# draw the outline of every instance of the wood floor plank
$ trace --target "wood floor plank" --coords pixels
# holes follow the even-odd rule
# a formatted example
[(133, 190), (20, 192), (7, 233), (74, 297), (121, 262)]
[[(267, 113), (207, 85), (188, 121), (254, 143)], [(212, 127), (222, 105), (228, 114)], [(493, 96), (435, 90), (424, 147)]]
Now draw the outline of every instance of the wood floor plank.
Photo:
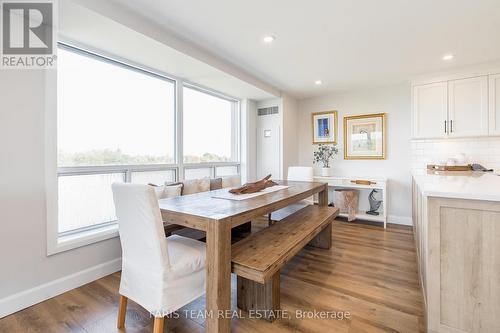
[(59, 302), (55, 297), (42, 303), (37, 304), (13, 315), (0, 320), (0, 332), (18, 332), (35, 333), (51, 332), (55, 333), (72, 332), (86, 332), (83, 328)]
[[(284, 266), (281, 275), (281, 308), (289, 316), (270, 323), (262, 319), (252, 318), (249, 313), (240, 312), (241, 318), (232, 318), (231, 323), (231, 332), (284, 333), (316, 332), (365, 333), (392, 332), (425, 332), (425, 321), (423, 315), (423, 302), (417, 273), (416, 256), (411, 228), (389, 225), (386, 230), (376, 225), (343, 222), (336, 220), (332, 229), (332, 248), (328, 250), (306, 247)], [(18, 333), (33, 332), (53, 333), (66, 332), (75, 333), (134, 332), (141, 333), (152, 332), (153, 321), (148, 312), (129, 299), (125, 324), (125, 330), (120, 331), (116, 327), (120, 273), (115, 273), (89, 284), (68, 292), (4, 318), (0, 319), (0, 332)], [(179, 318), (166, 318), (164, 332), (204, 332), (205, 320), (199, 315), (205, 310), (205, 297), (201, 297), (179, 310)], [(351, 314), (342, 320), (319, 318), (300, 318), (296, 315), (305, 311), (332, 311)], [(267, 227), (267, 216), (252, 222), (252, 233)], [(236, 313), (236, 278), (232, 275), (232, 308)]]
[[(288, 304), (296, 304), (297, 307), (305, 308), (328, 309), (332, 311), (343, 311), (348, 312), (353, 316), (359, 317), (374, 323), (379, 326), (387, 327), (402, 332), (418, 332), (418, 316), (408, 314), (386, 306), (382, 304), (373, 303), (363, 298), (358, 298), (355, 296), (343, 293), (333, 289), (326, 289), (301, 280), (289, 277), (285, 277), (282, 281), (283, 283), (281, 291), (283, 303)], [(297, 294), (296, 290), (301, 290), (303, 295), (307, 295), (307, 298)]]
[(371, 322), (365, 320), (361, 318), (356, 317), (351, 320), (351, 324), (349, 328), (349, 333), (389, 333), (387, 332), (394, 333), (398, 333), (398, 331), (394, 329), (380, 325), (375, 325)]
[(413, 267), (400, 267), (390, 264), (381, 264), (376, 262), (375, 260), (371, 262), (366, 261), (362, 261), (357, 258), (337, 255), (335, 256), (336, 260), (333, 264), (331, 260), (313, 253), (302, 252), (298, 254), (296, 262), (307, 262), (313, 259), (319, 265), (328, 267), (330, 266), (339, 270), (343, 269), (343, 271), (357, 270), (365, 272), (371, 272), (377, 275), (376, 279), (389, 278), (401, 279), (418, 284), (419, 280), (416, 271)]

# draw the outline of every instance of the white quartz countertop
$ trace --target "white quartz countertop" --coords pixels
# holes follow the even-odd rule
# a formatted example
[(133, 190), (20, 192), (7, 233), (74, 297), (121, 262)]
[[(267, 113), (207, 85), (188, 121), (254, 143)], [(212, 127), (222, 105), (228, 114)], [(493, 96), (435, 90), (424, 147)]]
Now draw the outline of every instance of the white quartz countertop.
[(478, 200), (495, 201), (500, 201), (500, 175), (490, 172), (486, 173), (482, 172), (450, 172), (428, 171), (424, 174), (412, 174), (423, 195), (429, 197), (435, 197), (456, 198)]

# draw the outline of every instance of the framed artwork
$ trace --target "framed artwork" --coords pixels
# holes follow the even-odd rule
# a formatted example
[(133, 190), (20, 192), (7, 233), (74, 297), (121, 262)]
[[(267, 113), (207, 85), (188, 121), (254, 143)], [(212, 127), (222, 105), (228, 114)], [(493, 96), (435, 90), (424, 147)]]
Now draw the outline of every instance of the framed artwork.
[(325, 112), (317, 112), (312, 114), (313, 143), (314, 144), (337, 144), (337, 111), (327, 111)]
[(378, 114), (348, 116), (344, 117), (344, 159), (386, 159), (386, 113), (380, 113)]

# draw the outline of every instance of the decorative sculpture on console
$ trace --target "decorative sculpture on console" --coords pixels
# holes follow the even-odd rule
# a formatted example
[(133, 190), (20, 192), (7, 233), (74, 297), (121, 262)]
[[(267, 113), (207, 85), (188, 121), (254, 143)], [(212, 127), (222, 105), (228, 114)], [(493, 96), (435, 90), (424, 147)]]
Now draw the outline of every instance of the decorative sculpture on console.
[(370, 206), (370, 210), (365, 212), (370, 215), (379, 215), (380, 213), (376, 211), (380, 208), (380, 207), (383, 201), (381, 200), (377, 200), (375, 197), (375, 193), (377, 193), (379, 192), (375, 189), (373, 189), (370, 193), (368, 198)]

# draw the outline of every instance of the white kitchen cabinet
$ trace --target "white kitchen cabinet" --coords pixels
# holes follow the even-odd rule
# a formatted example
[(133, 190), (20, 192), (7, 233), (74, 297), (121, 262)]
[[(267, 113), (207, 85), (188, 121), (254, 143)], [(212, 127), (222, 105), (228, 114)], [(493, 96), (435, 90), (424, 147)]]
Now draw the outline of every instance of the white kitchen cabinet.
[(489, 135), (500, 135), (500, 73), (495, 75), (490, 75), (489, 78)]
[[(500, 134), (500, 75), (491, 75), (488, 82), (488, 75), (464, 78), (426, 84), (413, 85), (412, 98), (413, 109), (412, 120), (413, 138), (436, 138), (482, 136)], [(487, 95), (490, 94), (490, 101)]]
[(488, 135), (488, 76), (477, 77), (448, 81), (448, 126), (447, 130), (450, 137), (456, 137), (477, 136)]
[(441, 138), (447, 136), (447, 115), (448, 109), (447, 82), (440, 82), (413, 86), (413, 137), (418, 138)]

